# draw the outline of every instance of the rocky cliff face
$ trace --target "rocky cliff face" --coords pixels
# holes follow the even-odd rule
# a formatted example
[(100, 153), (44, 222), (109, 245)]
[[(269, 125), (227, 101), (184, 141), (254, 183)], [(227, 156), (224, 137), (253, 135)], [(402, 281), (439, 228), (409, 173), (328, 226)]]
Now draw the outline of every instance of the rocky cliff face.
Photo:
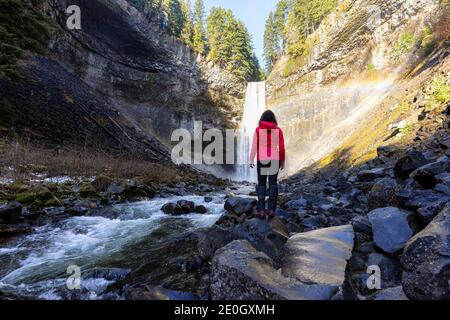
[[(116, 145), (115, 140), (122, 140), (120, 144), (125, 146), (134, 141), (143, 141), (161, 151), (165, 148), (158, 143), (168, 144), (172, 130), (181, 127), (191, 128), (194, 119), (204, 121), (206, 126), (232, 127), (239, 116), (242, 103), (244, 84), (192, 52), (177, 39), (170, 36), (149, 22), (130, 2), (123, 0), (105, 1), (101, 0), (89, 1), (85, 0), (65, 1), (48, 0), (44, 5), (44, 10), (59, 28), (49, 44), (48, 57), (32, 56), (23, 63), (24, 74), (34, 82), (2, 80), (2, 98), (14, 103), (18, 114), (10, 124), (20, 135), (27, 132), (34, 140), (38, 137), (55, 144), (73, 143), (82, 140), (96, 140), (95, 144)], [(70, 5), (78, 5), (81, 10), (81, 30), (67, 30), (65, 9)]]
[(371, 120), (380, 119), (382, 114), (392, 112), (387, 109), (401, 104), (407, 98), (404, 89), (410, 87), (419, 92), (437, 76), (445, 71), (440, 67), (447, 57), (445, 37), (440, 36), (444, 29), (448, 31), (448, 25), (444, 22), (448, 17), (448, 11), (435, 0), (409, 1), (383, 1), (351, 0), (341, 2), (336, 10), (323, 21), (318, 29), (307, 41), (308, 50), (304, 56), (295, 59), (284, 57), (275, 67), (267, 82), (268, 104), (277, 114), (287, 136), (288, 156), (292, 160), (288, 167), (290, 174), (320, 160), (339, 147), (355, 133), (372, 126), (378, 138), (373, 137), (354, 141), (346, 145), (348, 155), (353, 146), (363, 144), (368, 148), (358, 148), (365, 149), (352, 159), (367, 160), (376, 155), (376, 147), (382, 143), (380, 137), (389, 132), (386, 127), (411, 115), (392, 114), (385, 119), (386, 123), (381, 124), (367, 123)]

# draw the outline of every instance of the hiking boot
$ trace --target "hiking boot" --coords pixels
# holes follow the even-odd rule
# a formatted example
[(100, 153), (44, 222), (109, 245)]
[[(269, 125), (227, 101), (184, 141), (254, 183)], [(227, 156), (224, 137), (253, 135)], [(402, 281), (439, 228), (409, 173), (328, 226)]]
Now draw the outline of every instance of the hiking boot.
[(265, 219), (266, 215), (264, 211), (257, 211), (256, 216), (257, 218), (261, 219)]
[(275, 211), (273, 210), (267, 210), (266, 213), (267, 218), (269, 219), (273, 219), (275, 216)]

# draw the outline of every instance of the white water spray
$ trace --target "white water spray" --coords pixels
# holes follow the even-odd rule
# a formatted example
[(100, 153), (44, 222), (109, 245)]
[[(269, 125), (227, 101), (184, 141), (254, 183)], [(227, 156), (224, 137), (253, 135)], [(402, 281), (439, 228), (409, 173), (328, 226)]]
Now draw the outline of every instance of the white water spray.
[(240, 136), (237, 147), (237, 163), (235, 177), (235, 181), (245, 181), (256, 182), (256, 169), (251, 169), (248, 164), (249, 155), (253, 136), (262, 113), (265, 111), (266, 107), (265, 86), (265, 82), (248, 82), (245, 100), (243, 116), (240, 128), (239, 136)]

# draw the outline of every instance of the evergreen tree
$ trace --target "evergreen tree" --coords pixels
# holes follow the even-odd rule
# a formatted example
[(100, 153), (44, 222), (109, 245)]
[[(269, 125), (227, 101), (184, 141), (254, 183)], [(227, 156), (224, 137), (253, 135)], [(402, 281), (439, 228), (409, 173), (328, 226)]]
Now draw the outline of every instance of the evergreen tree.
[(259, 80), (259, 65), (253, 53), (252, 41), (249, 33), (243, 22), (236, 19), (231, 10), (226, 10), (222, 8), (213, 8), (207, 20), (207, 34), (209, 49), (208, 58), (221, 66), (243, 80)]
[(266, 22), (265, 30), (264, 35), (264, 57), (266, 64), (266, 69), (269, 73), (271, 71), (272, 67), (276, 60), (278, 55), (278, 40), (277, 31), (274, 19), (274, 15), (271, 11)]
[(181, 34), (181, 38), (182, 40), (188, 47), (193, 48), (193, 41), (194, 25), (190, 0), (181, 0), (181, 8), (183, 16), (184, 24)]
[(286, 37), (285, 30), (287, 18), (289, 11), (289, 2), (286, 0), (282, 0), (277, 4), (276, 11), (275, 9), (273, 20), (274, 18), (274, 26), (279, 43), (279, 51), (280, 55), (284, 52), (286, 45)]
[(193, 39), (193, 49), (200, 54), (204, 54), (206, 51), (206, 44), (205, 33), (204, 20), (205, 12), (204, 5), (202, 0), (196, 0), (195, 4), (194, 15)]
[(181, 35), (185, 22), (183, 12), (181, 6), (180, 0), (164, 0), (164, 10), (167, 17), (169, 30), (171, 34), (177, 37), (181, 37)]
[(312, 34), (316, 30), (323, 18), (333, 10), (337, 5), (338, 0), (291, 0), (288, 17), (287, 18), (287, 24), (285, 29), (287, 42), (288, 52), (295, 56), (303, 54), (304, 50), (304, 44), (308, 36)]

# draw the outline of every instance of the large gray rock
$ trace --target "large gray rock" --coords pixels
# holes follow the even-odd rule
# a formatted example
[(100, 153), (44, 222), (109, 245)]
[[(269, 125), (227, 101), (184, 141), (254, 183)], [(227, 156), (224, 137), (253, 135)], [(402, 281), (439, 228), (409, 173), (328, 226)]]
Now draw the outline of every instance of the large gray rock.
[(307, 207), (308, 201), (305, 199), (303, 198), (299, 198), (301, 199), (296, 199), (286, 202), (285, 207), (287, 210), (298, 209), (302, 208)]
[(358, 174), (358, 180), (362, 182), (369, 182), (375, 180), (375, 179), (384, 177), (386, 175), (385, 173), (385, 169), (383, 168), (373, 168), (375, 169), (361, 170)]
[(144, 285), (137, 287), (130, 287), (124, 290), (124, 295), (127, 300), (141, 301), (164, 300), (194, 300), (199, 299), (190, 293), (181, 292), (177, 291), (169, 290), (159, 286), (154, 286)]
[(19, 203), (14, 201), (0, 206), (0, 220), (1, 220), (5, 223), (16, 223), (19, 221), (22, 210), (22, 205)]
[(211, 297), (215, 300), (265, 300), (269, 299), (280, 300), (324, 300), (331, 299), (337, 290), (334, 286), (324, 285), (306, 285), (294, 279), (285, 277), (278, 271), (274, 267), (273, 262), (266, 254), (256, 251), (252, 245), (246, 240), (237, 240), (230, 243), (217, 251), (213, 259), (211, 271)]
[(199, 253), (200, 257), (205, 259), (209, 259), (213, 257), (216, 250), (224, 246), (233, 240), (234, 240), (232, 233), (227, 229), (221, 227), (217, 225), (214, 225), (210, 228), (200, 233), (197, 246)]
[(448, 199), (442, 198), (442, 199), (426, 203), (416, 211), (421, 221), (424, 225), (428, 225), (438, 214), (445, 206), (449, 201)]
[(233, 197), (231, 197), (226, 200), (224, 208), (228, 211), (235, 214), (242, 214), (247, 213), (253, 211), (254, 208), (256, 204), (256, 200), (251, 198)]
[(388, 206), (398, 206), (400, 205), (399, 201), (396, 196), (397, 186), (396, 181), (393, 179), (388, 177), (382, 179), (374, 184), (368, 196), (368, 204), (369, 210), (371, 210)]
[(434, 188), (439, 181), (439, 178), (436, 176), (440, 176), (440, 174), (450, 171), (450, 161), (448, 157), (444, 156), (439, 159), (436, 162), (430, 163), (419, 168), (412, 173), (411, 172), (411, 177), (413, 178), (424, 187), (429, 189)]
[(368, 298), (370, 300), (408, 300), (408, 299), (403, 290), (402, 286), (399, 286), (382, 290), (381, 290), (375, 293)]
[(395, 165), (394, 168), (395, 177), (405, 180), (408, 179), (409, 175), (418, 168), (427, 164), (430, 161), (427, 161), (423, 154), (415, 150), (411, 150), (403, 157), (398, 160)]
[(404, 270), (402, 278), (402, 282), (403, 288), (407, 296), (411, 299), (450, 299), (450, 287), (449, 283), (450, 277), (450, 207), (448, 204), (431, 223), (426, 228), (409, 240), (405, 248), (404, 253), (401, 258), (401, 262)]
[(373, 210), (367, 215), (371, 224), (374, 238), (374, 244), (385, 252), (392, 254), (397, 252), (403, 248), (408, 240), (413, 236), (414, 232), (409, 220), (412, 216), (411, 212), (392, 207), (386, 207)]
[(354, 233), (351, 225), (328, 228), (312, 231), (295, 235), (288, 240), (285, 246), (282, 267), (282, 271), (285, 276), (295, 278), (305, 283), (326, 284), (338, 288), (342, 286), (345, 280), (345, 272), (348, 260), (350, 259), (354, 243)]
[(273, 259), (278, 261), (280, 253), (289, 236), (288, 230), (284, 224), (277, 217), (268, 221), (260, 219), (253, 218), (235, 226), (231, 231), (234, 239), (243, 239), (247, 240), (259, 251), (263, 252)]
[(378, 253), (371, 253), (368, 257), (367, 265), (371, 266), (375, 265), (379, 267), (381, 272), (381, 285), (382, 289), (394, 287), (401, 285), (401, 279), (402, 275), (401, 266), (399, 262), (382, 254)]

